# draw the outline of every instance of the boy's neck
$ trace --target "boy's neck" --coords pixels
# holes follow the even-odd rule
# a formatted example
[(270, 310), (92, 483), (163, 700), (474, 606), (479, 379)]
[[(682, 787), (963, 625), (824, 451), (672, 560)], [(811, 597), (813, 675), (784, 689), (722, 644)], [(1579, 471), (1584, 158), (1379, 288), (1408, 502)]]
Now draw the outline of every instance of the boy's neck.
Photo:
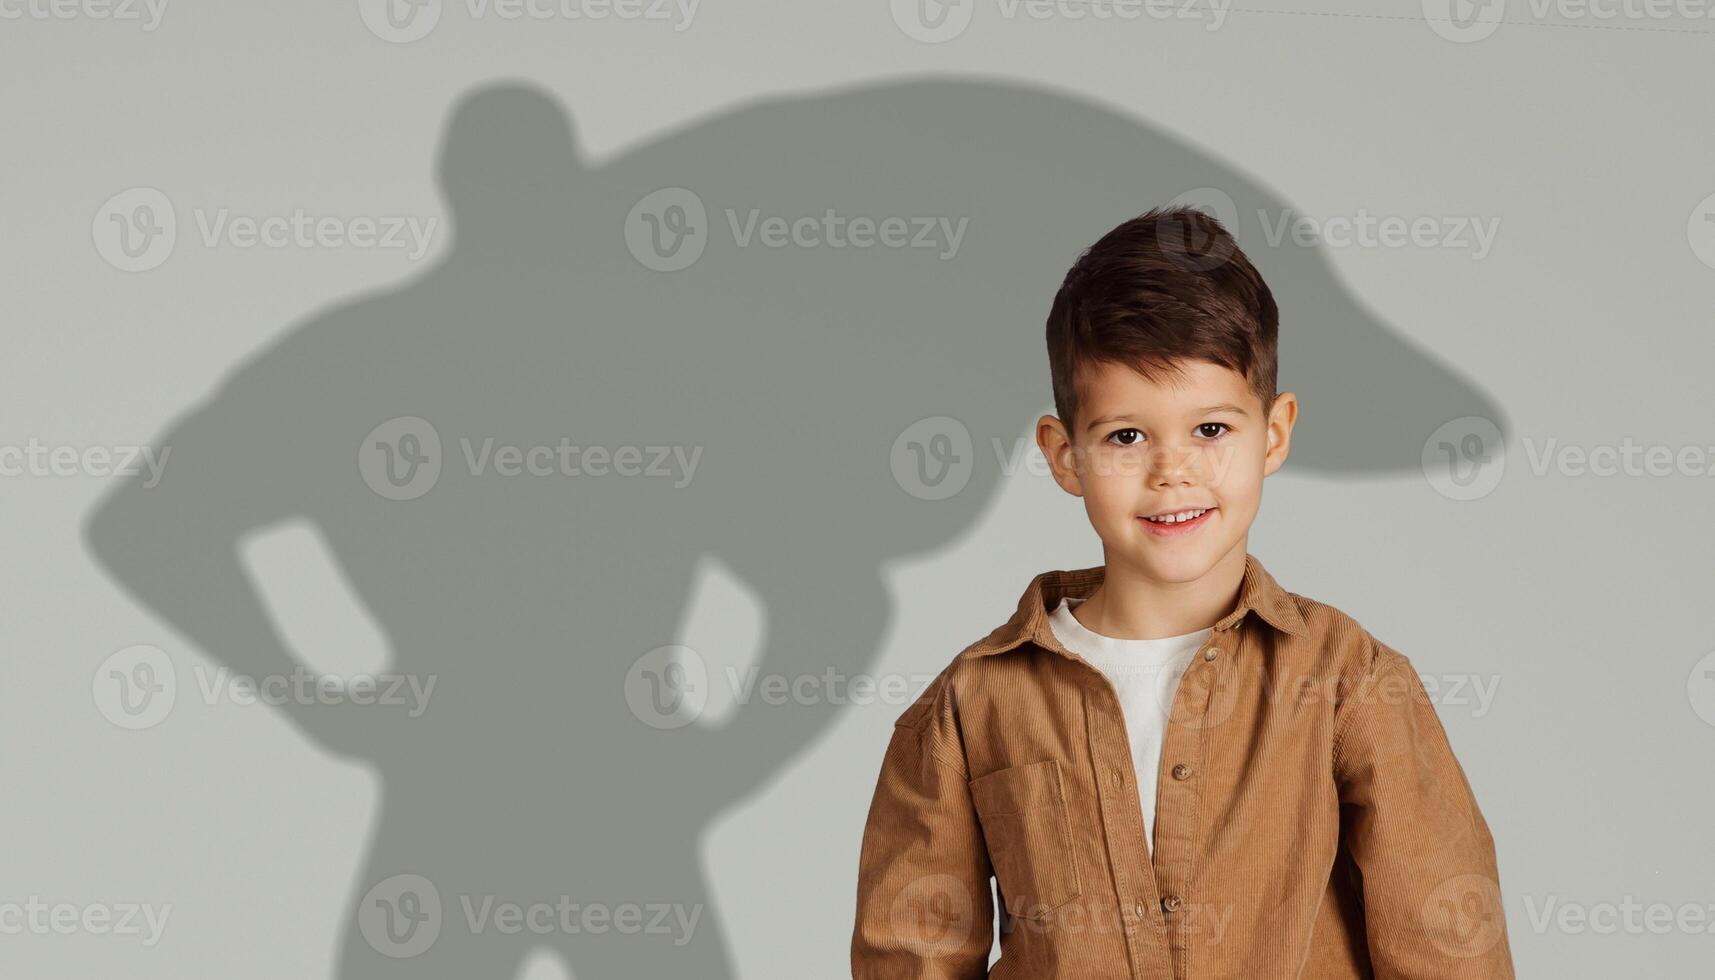
[(1235, 607), (1241, 586), (1247, 553), (1244, 541), (1215, 563), (1205, 575), (1191, 582), (1163, 583), (1125, 564), (1106, 559), (1103, 583), (1087, 600), (1073, 607), (1073, 615), (1084, 627), (1100, 635), (1120, 639), (1156, 639), (1189, 634), (1212, 626)]

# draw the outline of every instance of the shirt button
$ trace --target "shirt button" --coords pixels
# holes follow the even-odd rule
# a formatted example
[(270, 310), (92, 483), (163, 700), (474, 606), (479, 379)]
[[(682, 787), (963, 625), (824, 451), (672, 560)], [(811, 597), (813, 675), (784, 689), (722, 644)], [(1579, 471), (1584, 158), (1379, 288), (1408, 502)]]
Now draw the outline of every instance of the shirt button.
[(1169, 895), (1162, 900), (1162, 908), (1169, 913), (1178, 911), (1181, 907), (1182, 903), (1180, 897), (1176, 895)]
[(1139, 919), (1143, 918), (1145, 913), (1144, 906), (1142, 903), (1136, 903), (1133, 908), (1134, 915)]
[(1212, 661), (1216, 659), (1218, 652), (1217, 648), (1213, 647), (1209, 647), (1204, 650), (1203, 657), (1206, 661)]
[(1191, 771), (1190, 767), (1184, 764), (1177, 764), (1172, 768), (1171, 773), (1174, 779), (1183, 781), (1191, 776)]

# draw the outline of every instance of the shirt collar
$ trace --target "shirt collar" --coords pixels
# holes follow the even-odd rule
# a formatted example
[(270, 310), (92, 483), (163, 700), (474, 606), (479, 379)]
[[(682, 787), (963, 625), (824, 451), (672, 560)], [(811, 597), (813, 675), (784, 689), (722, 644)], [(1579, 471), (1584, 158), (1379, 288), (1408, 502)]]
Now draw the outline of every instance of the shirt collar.
[[(974, 658), (1011, 650), (1027, 641), (1050, 650), (1062, 649), (1052, 632), (1049, 616), (1065, 597), (1088, 598), (1103, 581), (1106, 572), (1103, 565), (1082, 569), (1044, 571), (1033, 578), (1019, 601), (1016, 611), (1007, 622), (962, 652), (959, 656)], [(1233, 608), (1213, 625), (1216, 631), (1225, 631), (1239, 624), (1247, 612), (1253, 612), (1276, 629), (1299, 638), (1309, 637), (1309, 629), (1292, 596), (1283, 589), (1252, 554), (1247, 553), (1238, 600)]]

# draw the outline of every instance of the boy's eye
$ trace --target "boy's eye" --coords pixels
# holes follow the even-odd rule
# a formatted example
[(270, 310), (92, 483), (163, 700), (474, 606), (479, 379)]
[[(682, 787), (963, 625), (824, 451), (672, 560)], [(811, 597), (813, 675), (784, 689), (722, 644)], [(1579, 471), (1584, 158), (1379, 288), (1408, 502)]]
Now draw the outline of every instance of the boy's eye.
[[(1224, 423), (1213, 422), (1215, 423), (1204, 423), (1198, 426), (1199, 433), (1207, 438), (1214, 439), (1224, 435), (1226, 431), (1230, 431), (1231, 427)], [(1207, 431), (1212, 429), (1220, 431)]]
[(1108, 436), (1108, 441), (1122, 447), (1134, 445), (1143, 438), (1141, 431), (1134, 428), (1129, 428), (1116, 431)]

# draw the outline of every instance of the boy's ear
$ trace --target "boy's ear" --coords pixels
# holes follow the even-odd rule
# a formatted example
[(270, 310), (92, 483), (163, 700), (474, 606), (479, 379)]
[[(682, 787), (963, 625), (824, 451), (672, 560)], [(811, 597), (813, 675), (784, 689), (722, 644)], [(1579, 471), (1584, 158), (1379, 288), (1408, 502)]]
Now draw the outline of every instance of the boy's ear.
[(1294, 393), (1287, 391), (1278, 394), (1270, 411), (1267, 427), (1268, 448), (1265, 457), (1265, 476), (1275, 473), (1284, 463), (1289, 455), (1291, 434), (1297, 418), (1298, 403)]
[(1063, 423), (1055, 415), (1042, 415), (1037, 424), (1036, 437), (1038, 445), (1048, 462), (1055, 481), (1067, 492), (1075, 496), (1083, 497), (1076, 461), (1075, 447)]

